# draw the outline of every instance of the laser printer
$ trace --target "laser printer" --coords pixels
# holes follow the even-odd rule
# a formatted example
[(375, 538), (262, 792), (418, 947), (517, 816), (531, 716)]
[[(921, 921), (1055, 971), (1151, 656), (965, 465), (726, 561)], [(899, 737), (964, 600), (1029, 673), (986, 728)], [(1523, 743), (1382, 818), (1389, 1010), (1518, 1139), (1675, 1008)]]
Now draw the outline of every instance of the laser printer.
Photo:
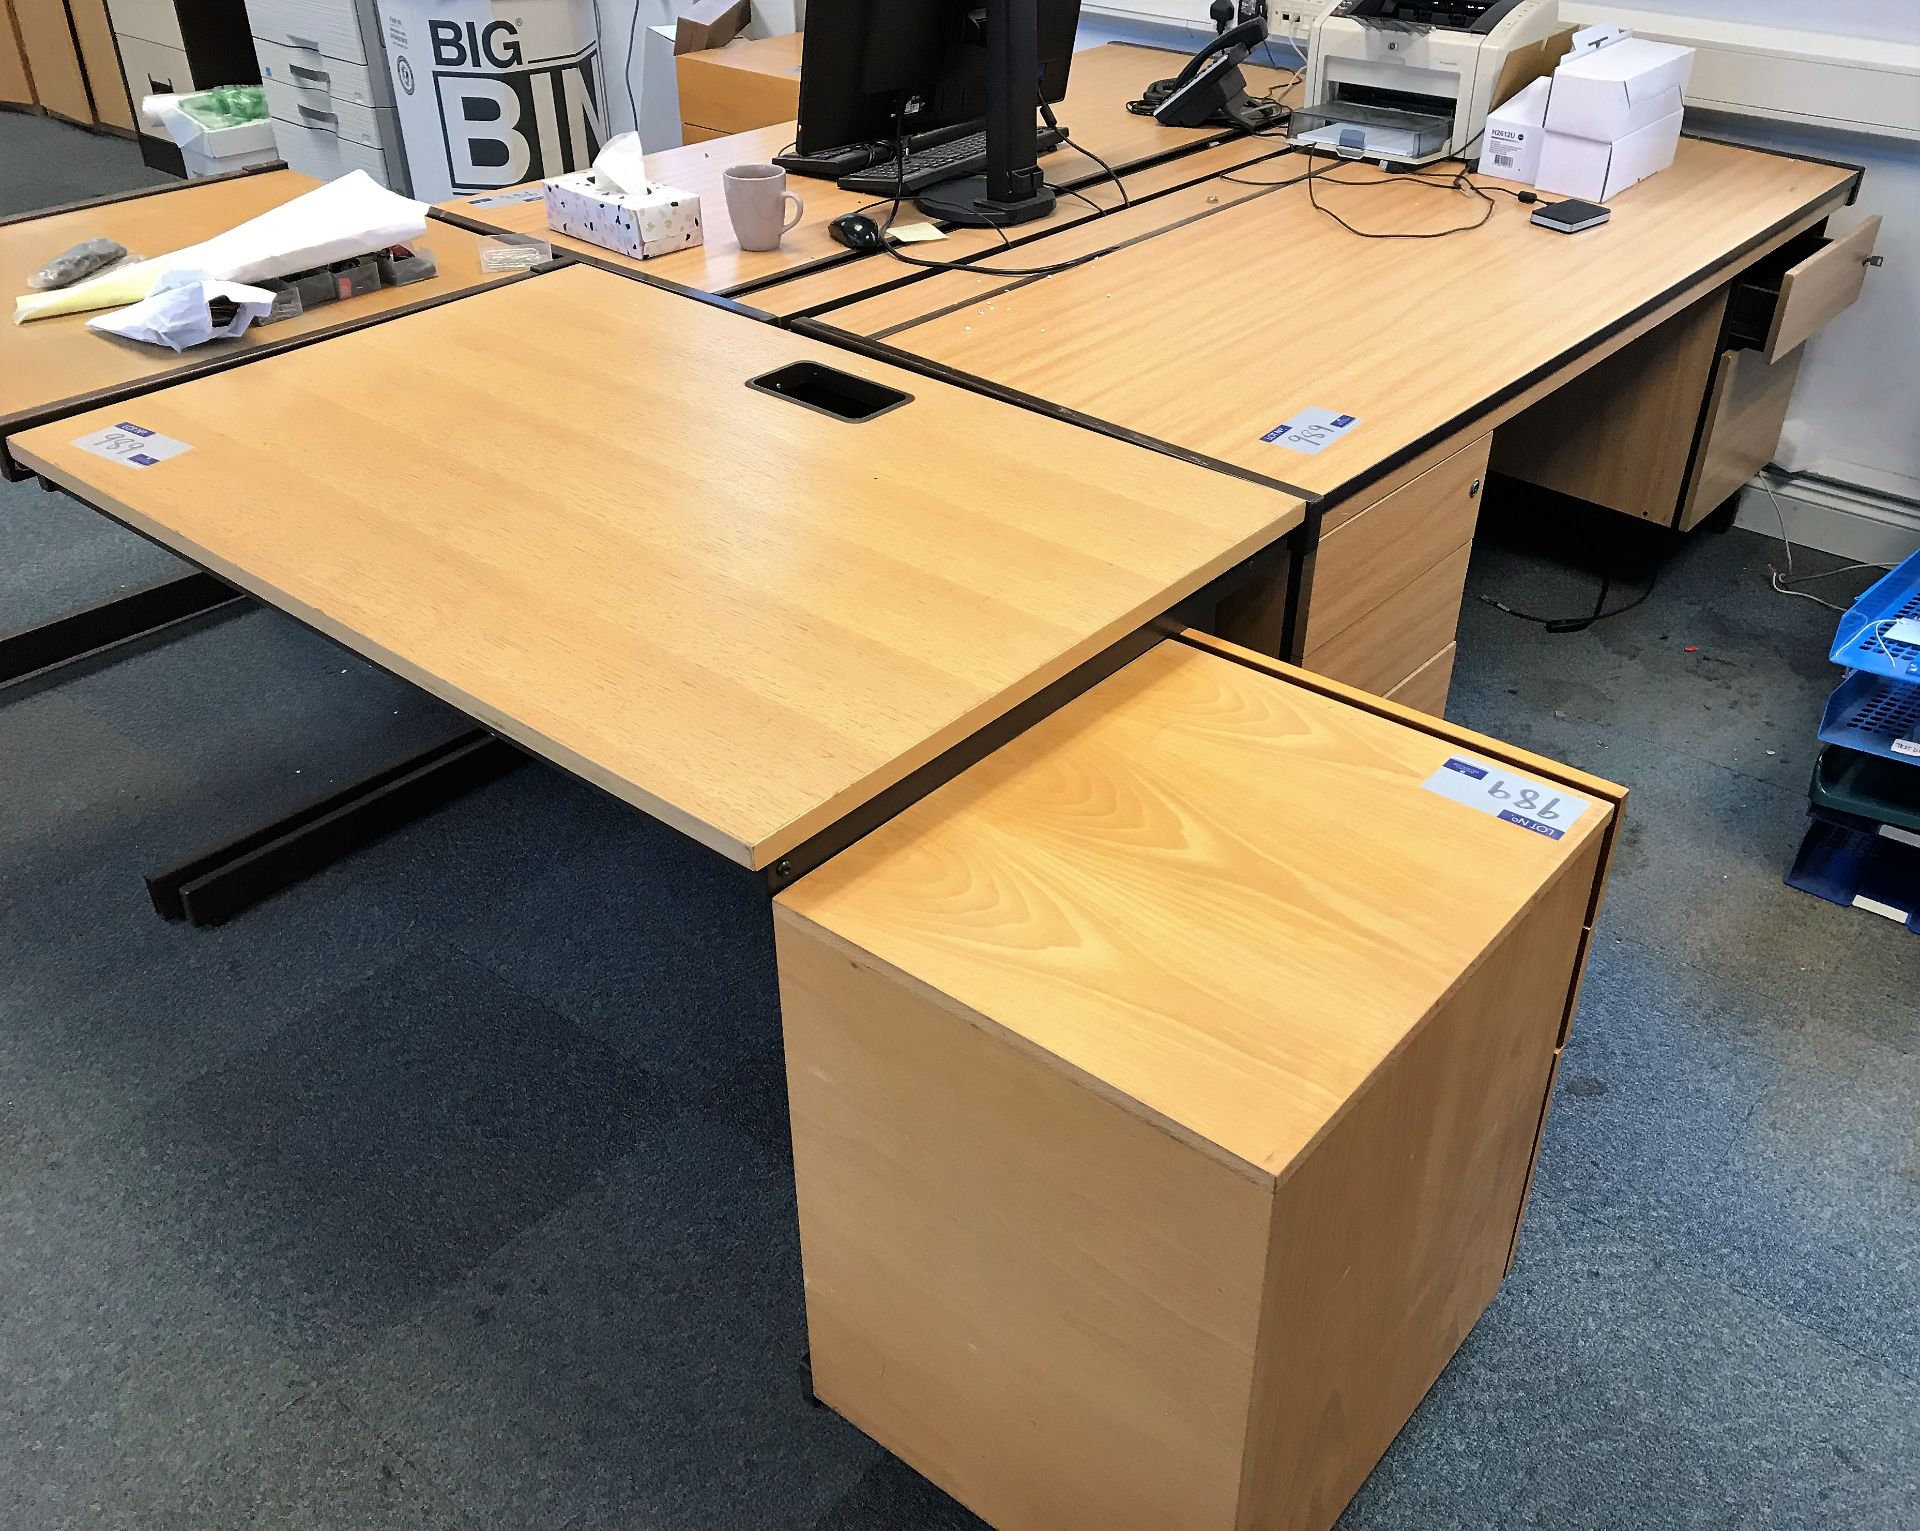
[[(1551, 58), (1543, 48), (1560, 30), (1556, 0), (1337, 0), (1314, 16), (1307, 33), (1307, 71), (1302, 100), (1313, 104), (1294, 110), (1290, 127), (1291, 142), (1385, 165), (1417, 166), (1448, 157), (1475, 158), (1497, 87), (1506, 79), (1508, 92), (1544, 71)], [(1537, 64), (1518, 57), (1538, 53)], [(1530, 65), (1509, 72), (1509, 63)]]

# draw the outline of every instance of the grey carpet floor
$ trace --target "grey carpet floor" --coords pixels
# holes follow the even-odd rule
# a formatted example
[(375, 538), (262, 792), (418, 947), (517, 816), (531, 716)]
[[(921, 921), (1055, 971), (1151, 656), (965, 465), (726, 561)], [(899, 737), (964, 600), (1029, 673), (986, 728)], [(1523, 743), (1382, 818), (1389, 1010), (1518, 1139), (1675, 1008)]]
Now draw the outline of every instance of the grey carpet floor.
[[(147, 910), (139, 875), (449, 726), (442, 708), (259, 609), (63, 682), (0, 698), (0, 1529), (228, 1527), (947, 1531), (980, 1524), (837, 1417), (805, 1403), (794, 1375), (805, 1336), (768, 924), (762, 897), (719, 860), (556, 772), (532, 765), (214, 932), (164, 926)], [(1889, 924), (1785, 889), (1828, 670), (1829, 613), (1767, 591), (1768, 542), (1741, 531), (1689, 541), (1643, 606), (1579, 635), (1553, 636), (1469, 599), (1451, 715), (1629, 784), (1627, 827), (1512, 1278), (1340, 1523), (1346, 1531), (1792, 1527), (1906, 1531), (1920, 1525), (1920, 942)], [(56, 495), (0, 485), (0, 630), (150, 578), (166, 558)], [(128, 146), (31, 118), (0, 116), (0, 212), (148, 181)], [(1493, 517), (1477, 547), (1469, 590), (1550, 615), (1587, 608), (1618, 527), (1547, 547)]]

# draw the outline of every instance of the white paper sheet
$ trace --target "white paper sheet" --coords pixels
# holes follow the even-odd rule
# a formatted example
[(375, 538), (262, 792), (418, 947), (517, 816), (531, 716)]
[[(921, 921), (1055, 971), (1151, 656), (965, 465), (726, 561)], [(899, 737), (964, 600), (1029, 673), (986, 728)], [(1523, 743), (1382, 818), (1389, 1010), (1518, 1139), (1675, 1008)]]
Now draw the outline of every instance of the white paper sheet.
[(15, 322), (115, 306), (139, 300), (154, 291), (161, 276), (169, 270), (194, 270), (216, 280), (246, 283), (308, 269), (420, 238), (425, 232), (427, 205), (384, 189), (362, 170), (357, 170), (201, 243), (53, 292), (29, 294), (15, 299)]
[[(263, 288), (207, 278), (201, 273), (175, 269), (164, 273), (149, 297), (126, 307), (88, 319), (88, 329), (168, 347), (177, 352), (216, 338), (235, 338), (271, 309), (275, 294)], [(215, 323), (209, 309), (209, 300), (216, 297), (231, 299), (237, 306), (234, 316), (224, 324)]]

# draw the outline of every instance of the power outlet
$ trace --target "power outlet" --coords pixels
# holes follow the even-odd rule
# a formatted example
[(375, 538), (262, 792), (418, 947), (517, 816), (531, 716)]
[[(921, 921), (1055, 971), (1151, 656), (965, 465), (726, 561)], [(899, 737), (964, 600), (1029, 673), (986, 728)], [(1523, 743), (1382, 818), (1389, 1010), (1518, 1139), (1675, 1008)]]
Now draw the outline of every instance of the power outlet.
[(1274, 39), (1288, 41), (1304, 58), (1310, 26), (1328, 7), (1328, 0), (1315, 3), (1311, 0), (1282, 0), (1268, 7), (1268, 31)]

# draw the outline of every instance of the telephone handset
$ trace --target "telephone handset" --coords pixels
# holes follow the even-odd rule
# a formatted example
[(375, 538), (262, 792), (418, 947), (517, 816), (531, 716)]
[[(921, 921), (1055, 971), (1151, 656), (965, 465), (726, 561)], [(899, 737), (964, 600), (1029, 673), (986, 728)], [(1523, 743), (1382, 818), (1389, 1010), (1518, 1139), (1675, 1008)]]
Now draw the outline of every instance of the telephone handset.
[(1265, 22), (1257, 16), (1230, 27), (1198, 49), (1173, 79), (1154, 82), (1129, 109), (1154, 116), (1163, 126), (1196, 127), (1219, 123), (1253, 132), (1268, 128), (1285, 116), (1286, 108), (1275, 102), (1249, 98), (1240, 66), (1267, 35)]

